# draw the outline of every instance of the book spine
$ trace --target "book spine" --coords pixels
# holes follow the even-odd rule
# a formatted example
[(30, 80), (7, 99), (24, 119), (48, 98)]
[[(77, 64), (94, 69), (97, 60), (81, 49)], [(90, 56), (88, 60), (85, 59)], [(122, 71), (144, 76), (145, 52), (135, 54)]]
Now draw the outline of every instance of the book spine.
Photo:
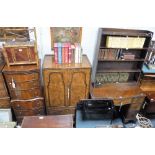
[(61, 43), (58, 43), (58, 63), (61, 64), (62, 62), (62, 48)]
[(72, 61), (72, 49), (70, 44), (69, 43), (68, 50), (68, 63), (70, 64)]
[(58, 61), (58, 50), (57, 43), (54, 43), (54, 61), (57, 65)]
[(67, 47), (65, 47), (65, 63), (68, 63), (68, 54), (69, 48)]
[(71, 63), (75, 63), (75, 49), (73, 49), (71, 48), (72, 53), (71, 58)]
[(65, 63), (65, 46), (63, 42), (62, 47), (62, 63)]
[(79, 63), (82, 63), (82, 48), (79, 44)]
[(54, 47), (54, 61), (57, 65), (58, 61), (58, 47)]
[(79, 45), (75, 44), (75, 63), (76, 63), (80, 62), (78, 61), (79, 59), (78, 60), (79, 51), (78, 46)]
[(78, 63), (81, 63), (81, 59), (82, 51), (81, 45), (79, 43), (78, 48), (79, 48), (78, 53)]

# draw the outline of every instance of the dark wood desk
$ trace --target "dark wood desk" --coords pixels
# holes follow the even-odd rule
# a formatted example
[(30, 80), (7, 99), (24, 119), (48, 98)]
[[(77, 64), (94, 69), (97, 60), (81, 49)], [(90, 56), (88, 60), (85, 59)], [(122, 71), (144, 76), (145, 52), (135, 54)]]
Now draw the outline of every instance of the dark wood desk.
[(107, 99), (111, 99), (114, 101), (114, 105), (119, 107), (119, 111), (121, 114), (125, 123), (131, 120), (136, 120), (136, 115), (139, 111), (140, 110), (143, 103), (146, 95), (145, 94), (140, 88), (138, 85), (134, 84), (126, 83), (127, 84), (121, 83), (114, 83), (112, 84), (105, 84), (104, 86), (96, 88), (91, 88), (91, 98), (94, 99), (101, 99), (105, 98)]
[(142, 91), (138, 85), (134, 84), (126, 83), (127, 84), (121, 83), (114, 83), (116, 84), (112, 83), (114, 84), (105, 84), (104, 86), (100, 87), (93, 88), (92, 86), (91, 91), (91, 98), (94, 99), (101, 99), (106, 98), (113, 99), (115, 106), (118, 106), (128, 104), (132, 102), (132, 98), (138, 96), (142, 96), (144, 98), (146, 96), (144, 92)]
[(73, 128), (73, 116), (71, 115), (51, 115), (49, 116), (28, 116), (24, 117), (23, 121), (21, 125), (22, 128)]

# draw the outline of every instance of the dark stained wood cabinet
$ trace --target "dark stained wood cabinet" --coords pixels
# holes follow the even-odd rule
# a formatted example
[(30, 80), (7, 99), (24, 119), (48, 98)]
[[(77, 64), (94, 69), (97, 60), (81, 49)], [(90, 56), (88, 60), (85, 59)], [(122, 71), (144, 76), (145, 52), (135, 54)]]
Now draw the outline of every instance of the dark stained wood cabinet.
[(4, 66), (4, 64), (0, 64), (0, 108), (10, 108), (10, 97), (9, 97), (5, 82), (2, 72), (2, 70)]
[(21, 123), (22, 120), (24, 116), (42, 115), (45, 113), (44, 102), (42, 91), (40, 76), (40, 64), (39, 66), (35, 65), (28, 65), (12, 66), (8, 67), (6, 64), (3, 70), (3, 74), (4, 74), (7, 85), (11, 99), (11, 107), (12, 107), (16, 117), (17, 121)]
[(108, 28), (100, 28), (99, 31), (98, 35), (98, 39), (96, 47), (96, 51), (94, 57), (92, 75), (92, 81), (96, 87), (105, 85), (108, 83), (132, 83), (136, 84), (139, 83), (141, 72), (142, 67), (147, 55), (148, 50), (153, 34), (153, 32), (145, 30), (124, 29)]
[(121, 83), (117, 83), (115, 84), (108, 84), (102, 87), (95, 88), (91, 88), (91, 98), (94, 99), (104, 99), (102, 98), (108, 99), (112, 99), (114, 102), (114, 104), (123, 118), (123, 122), (126, 123), (129, 121), (135, 121), (136, 119), (136, 115), (140, 110), (144, 102), (146, 96), (144, 92), (138, 86), (131, 83), (127, 83), (125, 84)]
[[(114, 100), (114, 104), (119, 107), (120, 111), (124, 111), (123, 116), (126, 123), (129, 120), (135, 120), (136, 113), (139, 111), (144, 101), (146, 95), (140, 88), (139, 84), (141, 76), (142, 71), (142, 67), (146, 58), (149, 47), (153, 34), (153, 32), (145, 30), (124, 29), (108, 28), (100, 28), (99, 30), (98, 39), (96, 47), (96, 52), (94, 56), (92, 75), (92, 81), (91, 98), (106, 98)], [(139, 98), (139, 100), (135, 98)]]
[(88, 98), (89, 94), (90, 81), (91, 67), (90, 63), (86, 55), (83, 55), (83, 60), (82, 64), (56, 64), (55, 65), (54, 60), (52, 55), (46, 55), (44, 59), (43, 70), (44, 85), (44, 89), (46, 100), (46, 109), (48, 114), (67, 114), (74, 113), (75, 107), (77, 103), (80, 99), (84, 99)]

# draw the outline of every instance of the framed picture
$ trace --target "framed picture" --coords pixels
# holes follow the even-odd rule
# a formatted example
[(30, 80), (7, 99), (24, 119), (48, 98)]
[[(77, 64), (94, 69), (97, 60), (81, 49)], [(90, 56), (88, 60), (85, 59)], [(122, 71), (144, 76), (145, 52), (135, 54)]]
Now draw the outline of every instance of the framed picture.
[(50, 28), (51, 32), (51, 45), (53, 49), (54, 42), (60, 42), (65, 43), (63, 42), (77, 43), (81, 43), (82, 31), (82, 27), (52, 27)]
[(12, 116), (11, 109), (0, 109), (0, 122), (11, 122), (12, 120)]

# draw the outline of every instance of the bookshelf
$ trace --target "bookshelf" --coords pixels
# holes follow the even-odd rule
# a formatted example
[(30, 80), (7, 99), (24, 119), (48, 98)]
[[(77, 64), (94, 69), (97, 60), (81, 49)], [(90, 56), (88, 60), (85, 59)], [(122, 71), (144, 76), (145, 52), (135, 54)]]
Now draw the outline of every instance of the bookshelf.
[(93, 67), (92, 72), (92, 81), (95, 87), (99, 87), (105, 85), (105, 84), (120, 83), (134, 83), (134, 84), (139, 82), (141, 73), (142, 67), (146, 59), (147, 53), (153, 34), (151, 31), (143, 30), (124, 29), (108, 28), (100, 28), (99, 30), (97, 43), (96, 50), (94, 57)]

